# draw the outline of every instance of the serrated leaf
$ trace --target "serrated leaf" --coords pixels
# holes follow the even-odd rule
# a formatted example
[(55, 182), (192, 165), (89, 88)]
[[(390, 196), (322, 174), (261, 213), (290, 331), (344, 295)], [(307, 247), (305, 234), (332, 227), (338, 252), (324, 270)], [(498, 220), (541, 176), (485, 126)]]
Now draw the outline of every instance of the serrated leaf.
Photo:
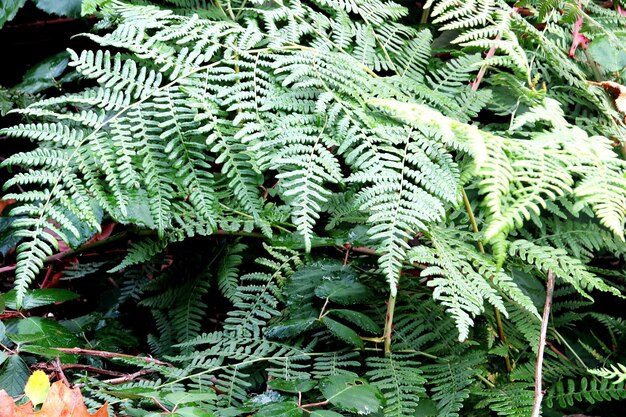
[(21, 82), (13, 88), (26, 93), (35, 94), (56, 86), (60, 83), (56, 80), (64, 72), (68, 65), (69, 61), (69, 53), (62, 52), (49, 57), (33, 66), (24, 76)]
[(216, 393), (210, 389), (206, 391), (184, 391), (169, 393), (165, 394), (163, 398), (167, 401), (175, 405), (182, 404), (187, 404), (201, 402), (213, 402), (216, 398)]
[(265, 332), (267, 337), (271, 338), (284, 339), (297, 336), (316, 326), (319, 321), (315, 318), (307, 318), (305, 319), (298, 319), (288, 320), (272, 326), (268, 327)]
[(75, 17), (80, 17), (81, 13), (81, 4), (82, 0), (33, 0), (37, 7), (42, 10), (48, 13), (53, 14), (60, 16)]
[(11, 21), (15, 16), (17, 12), (24, 4), (26, 0), (2, 0), (0, 3), (0, 29), (7, 21)]
[(315, 290), (316, 296), (323, 299), (327, 298), (331, 301), (343, 305), (347, 305), (366, 302), (373, 297), (372, 291), (366, 286), (357, 282), (327, 281), (319, 285)]
[(29, 318), (18, 320), (10, 323), (7, 327), (7, 337), (15, 343), (22, 344), (30, 344), (49, 348), (52, 347), (63, 347), (68, 348), (80, 346), (81, 342), (75, 336), (56, 321), (39, 317), (29, 317)]
[(303, 413), (302, 409), (299, 408), (296, 403), (292, 402), (283, 402), (279, 403), (272, 403), (265, 406), (260, 409), (255, 415), (257, 417), (301, 417)]
[(268, 387), (274, 390), (279, 391), (293, 393), (303, 392), (307, 392), (314, 388), (317, 384), (317, 381), (309, 379), (286, 380), (281, 378), (276, 378), (268, 381)]
[(309, 416), (314, 417), (344, 417), (343, 415), (331, 410), (317, 410), (312, 412)]
[(378, 388), (369, 384), (366, 380), (346, 375), (335, 375), (335, 376), (324, 378), (320, 383), (320, 390), (323, 396), (333, 405), (345, 411), (362, 415), (366, 415), (378, 412), (384, 404), (384, 396)]
[[(52, 288), (49, 289), (45, 288), (43, 289), (35, 289), (28, 292), (24, 297), (21, 308), (26, 310), (60, 302), (71, 300), (80, 296), (72, 291), (62, 289)], [(16, 290), (12, 290), (5, 293), (2, 297), (4, 300), (6, 307), (13, 309), (17, 309), (16, 300)]]
[(331, 333), (340, 339), (357, 347), (363, 347), (363, 343), (359, 336), (355, 331), (344, 325), (334, 320), (324, 316), (323, 322)]
[(215, 414), (197, 407), (186, 407), (182, 408), (178, 408), (175, 413), (170, 416), (174, 417), (215, 417)]
[(11, 355), (6, 361), (0, 374), (0, 390), (6, 391), (10, 396), (15, 397), (22, 395), (25, 384), (30, 374), (29, 369), (21, 358), (17, 355)]
[(381, 330), (380, 328), (370, 317), (363, 313), (357, 311), (344, 309), (334, 309), (328, 311), (327, 315), (332, 315), (338, 318), (349, 321), (365, 331), (375, 334), (379, 333)]
[[(622, 33), (613, 33), (611, 38), (605, 35), (596, 37), (593, 40), (589, 45), (588, 50), (591, 56), (605, 71), (610, 72), (622, 71), (626, 66), (626, 50), (623, 45), (626, 45), (626, 34)], [(617, 42), (612, 40), (617, 38)]]

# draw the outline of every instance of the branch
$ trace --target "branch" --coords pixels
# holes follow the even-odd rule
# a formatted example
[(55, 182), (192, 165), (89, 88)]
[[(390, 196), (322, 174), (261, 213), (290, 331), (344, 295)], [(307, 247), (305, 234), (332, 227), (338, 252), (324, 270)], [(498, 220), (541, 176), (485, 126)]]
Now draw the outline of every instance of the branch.
[(535, 374), (535, 386), (534, 403), (531, 417), (539, 417), (541, 408), (541, 404), (544, 394), (542, 387), (542, 371), (544, 351), (546, 343), (546, 336), (548, 323), (552, 301), (555, 282), (555, 277), (552, 271), (548, 270), (547, 280), (546, 299), (541, 323), (541, 327)]
[(131, 374), (127, 374), (119, 377), (106, 380), (103, 381), (103, 382), (114, 385), (123, 383), (128, 382), (144, 375), (152, 373), (154, 371), (148, 370), (142, 370)]
[(77, 348), (52, 348), (65, 354), (93, 356), (105, 358), (122, 358), (137, 359), (156, 364), (171, 367), (173, 367), (173, 365), (169, 363), (158, 360), (150, 357), (140, 356), (136, 356), (125, 354), (112, 352), (91, 350), (87, 349)]

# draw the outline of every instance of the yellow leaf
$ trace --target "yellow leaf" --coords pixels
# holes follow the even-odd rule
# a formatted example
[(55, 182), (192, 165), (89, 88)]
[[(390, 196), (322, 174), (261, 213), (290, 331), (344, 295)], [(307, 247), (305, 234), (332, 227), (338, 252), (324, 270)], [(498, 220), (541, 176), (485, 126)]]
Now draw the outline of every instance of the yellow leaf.
[(30, 376), (24, 388), (25, 394), (30, 400), (34, 406), (41, 404), (45, 401), (47, 395), (50, 388), (50, 382), (48, 377), (42, 370), (37, 370)]

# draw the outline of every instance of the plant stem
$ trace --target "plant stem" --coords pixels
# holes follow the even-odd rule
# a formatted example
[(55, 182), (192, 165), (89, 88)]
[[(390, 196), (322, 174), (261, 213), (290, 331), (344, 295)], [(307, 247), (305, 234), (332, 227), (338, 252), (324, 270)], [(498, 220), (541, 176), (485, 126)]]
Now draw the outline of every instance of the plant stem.
[(91, 350), (87, 349), (77, 348), (52, 348), (62, 353), (74, 355), (83, 355), (100, 357), (105, 358), (122, 358), (137, 359), (156, 364), (171, 367), (174, 365), (149, 357), (139, 356), (135, 356), (126, 354), (104, 351)]
[(395, 309), (396, 297), (390, 294), (387, 305), (387, 312), (384, 331), (384, 351), (385, 355), (389, 355), (391, 352), (391, 338), (393, 326), (393, 321), (394, 313)]
[[(478, 233), (479, 231), (478, 227), (471, 205), (464, 188), (461, 188), (461, 191), (464, 204), (466, 210), (470, 219), (471, 226), (474, 233)], [(494, 310), (497, 328), (499, 336), (503, 343), (506, 343), (506, 337), (504, 332), (502, 320), (500, 311), (494, 306)], [(504, 357), (507, 371), (511, 373), (512, 368), (509, 355), (508, 354)], [(483, 254), (485, 253), (484, 247), (481, 241), (477, 241), (476, 245), (479, 251)]]
[(552, 271), (548, 270), (547, 278), (546, 299), (543, 312), (539, 342), (535, 373), (535, 384), (534, 403), (531, 417), (539, 417), (541, 408), (541, 404), (544, 393), (542, 389), (542, 371), (544, 351), (546, 343), (546, 336), (555, 282), (555, 277)]
[(429, 7), (427, 8), (423, 8), (422, 11), (422, 15), (421, 13), (419, 24), (427, 24), (430, 16), (431, 8)]

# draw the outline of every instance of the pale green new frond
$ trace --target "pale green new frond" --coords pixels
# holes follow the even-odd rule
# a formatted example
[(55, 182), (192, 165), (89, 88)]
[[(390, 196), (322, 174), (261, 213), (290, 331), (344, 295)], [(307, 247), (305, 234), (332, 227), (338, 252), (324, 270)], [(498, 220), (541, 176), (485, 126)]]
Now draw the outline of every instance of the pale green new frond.
[(589, 372), (590, 373), (611, 381), (614, 385), (622, 384), (626, 379), (626, 366), (619, 363), (616, 365), (610, 364), (608, 368), (606, 367), (595, 369), (590, 369)]

